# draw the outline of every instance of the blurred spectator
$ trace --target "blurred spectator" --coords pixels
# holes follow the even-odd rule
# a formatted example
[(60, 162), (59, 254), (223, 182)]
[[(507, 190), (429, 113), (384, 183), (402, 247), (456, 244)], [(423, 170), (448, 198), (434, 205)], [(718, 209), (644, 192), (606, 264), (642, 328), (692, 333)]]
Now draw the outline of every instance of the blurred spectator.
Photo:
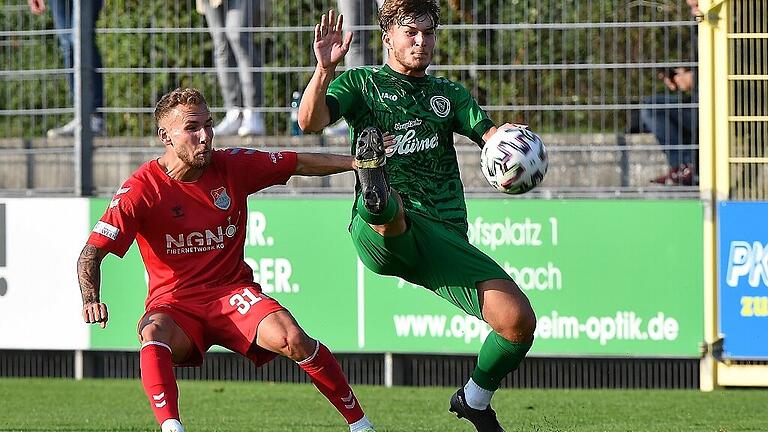
[[(654, 183), (670, 185), (696, 185), (696, 156), (697, 150), (693, 148), (677, 148), (681, 145), (691, 145), (698, 142), (698, 109), (687, 107), (683, 108), (648, 108), (641, 110), (641, 119), (645, 128), (652, 133), (664, 148), (669, 166), (669, 173), (650, 180)], [(667, 74), (659, 73), (660, 77), (672, 93), (667, 92), (654, 95), (644, 100), (644, 104), (661, 106), (670, 104), (689, 103), (694, 103), (698, 101), (698, 96), (696, 88), (696, 77), (694, 71), (683, 68), (677, 68)]]
[[(377, 10), (383, 5), (384, 0), (338, 0), (338, 4), (339, 12), (343, 15), (346, 28), (361, 26), (372, 23), (374, 15), (372, 9), (375, 3)], [(355, 30), (353, 38), (348, 52), (345, 58), (345, 66), (348, 68), (367, 65), (374, 65), (375, 60), (375, 56), (372, 50), (368, 45), (370, 36), (370, 32), (366, 30)]]
[[(214, 133), (219, 136), (231, 136), (236, 134), (240, 136), (263, 135), (265, 131), (263, 115), (254, 109), (263, 105), (263, 86), (261, 73), (251, 71), (252, 67), (260, 67), (262, 63), (260, 47), (255, 45), (252, 33), (241, 30), (245, 27), (250, 27), (262, 23), (265, 10), (269, 5), (269, 0), (196, 0), (197, 11), (204, 14), (214, 43), (214, 60), (226, 110), (225, 118), (214, 127)], [(237, 72), (231, 72), (227, 69), (237, 67)]]
[[(66, 33), (61, 33), (57, 35), (64, 68), (71, 69), (74, 64), (74, 40), (73, 36), (74, 4), (73, 0), (49, 0), (47, 6), (51, 9), (55, 30), (70, 30)], [(103, 6), (103, 0), (94, 0), (92, 3), (94, 8), (91, 22), (86, 24), (92, 33), (91, 38), (92, 43), (83, 49), (90, 49), (92, 53), (94, 69), (102, 68), (102, 61), (100, 53), (95, 43), (94, 33), (95, 23)], [(103, 83), (103, 77), (101, 73), (94, 71), (93, 78), (93, 84), (94, 110), (102, 107), (104, 90)], [(75, 119), (64, 125), (47, 131), (48, 138), (58, 137), (73, 136), (77, 123)], [(90, 120), (91, 130), (95, 135), (104, 135), (104, 121), (100, 114), (94, 114)], [(47, 9), (45, 0), (27, 0), (32, 13), (36, 15), (42, 15)], [(74, 73), (67, 73), (69, 103), (73, 105), (74, 87)]]
[(686, 0), (687, 5), (690, 7), (692, 16), (697, 17), (701, 15), (700, 8), (699, 10), (698, 4), (698, 0)]
[[(688, 186), (698, 184), (696, 167), (698, 150), (694, 148), (681, 148), (677, 146), (691, 146), (698, 143), (698, 109), (689, 107), (679, 108), (663, 108), (642, 108), (640, 115), (643, 127), (655, 135), (657, 140), (664, 148), (669, 166), (669, 171), (665, 174), (650, 180), (654, 183), (669, 185), (683, 185)], [(654, 95), (644, 100), (643, 104), (660, 106), (684, 103), (698, 103), (697, 79), (695, 71), (685, 68), (676, 68), (671, 70), (659, 73), (659, 77), (670, 91)], [(699, 12), (697, 0), (686, 0), (693, 16), (697, 16)]]

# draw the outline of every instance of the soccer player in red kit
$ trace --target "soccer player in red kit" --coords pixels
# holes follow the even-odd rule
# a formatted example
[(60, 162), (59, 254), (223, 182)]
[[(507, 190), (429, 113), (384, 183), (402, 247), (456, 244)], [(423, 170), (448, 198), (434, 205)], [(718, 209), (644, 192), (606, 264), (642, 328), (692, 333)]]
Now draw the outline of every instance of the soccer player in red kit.
[(90, 236), (78, 260), (78, 276), (82, 294), (84, 321), (105, 327), (108, 320), (107, 306), (100, 300), (100, 263), (109, 252), (122, 258), (135, 238), (149, 275), (149, 288), (144, 314), (139, 321), (140, 363), (143, 387), (163, 432), (183, 432), (178, 409), (178, 390), (172, 365), (199, 366), (207, 349), (215, 343), (247, 357), (258, 367), (280, 354), (294, 360), (311, 378), (317, 388), (343, 416), (353, 432), (374, 430), (351, 389), (337, 361), (325, 346), (307, 335), (289, 312), (275, 300), (263, 294), (244, 258), (248, 195), (272, 185), (283, 184), (293, 175), (320, 176), (353, 170), (356, 164), (351, 156), (286, 152), (276, 153), (242, 149), (213, 150), (212, 116), (203, 95), (195, 89), (179, 88), (161, 97), (154, 111), (160, 141), (165, 145), (165, 154), (142, 165), (119, 189)]

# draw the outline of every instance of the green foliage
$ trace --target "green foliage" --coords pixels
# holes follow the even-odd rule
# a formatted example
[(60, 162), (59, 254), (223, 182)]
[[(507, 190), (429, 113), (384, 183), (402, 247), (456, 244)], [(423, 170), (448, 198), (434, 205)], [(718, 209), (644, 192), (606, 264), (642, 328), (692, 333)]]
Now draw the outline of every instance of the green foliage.
[[(434, 73), (458, 80), (468, 87), (497, 122), (518, 121), (537, 125), (537, 130), (605, 131), (623, 129), (628, 116), (628, 105), (639, 103), (642, 97), (663, 89), (652, 66), (638, 67), (637, 63), (692, 61), (691, 26), (629, 26), (625, 23), (660, 23), (690, 19), (684, 2), (670, 6), (645, 2), (619, 2), (615, 0), (442, 0), (443, 28), (439, 30)], [(105, 95), (107, 130), (111, 136), (152, 136), (154, 127), (151, 112), (158, 97), (176, 86), (196, 86), (205, 93), (217, 117), (221, 115), (222, 100), (212, 60), (212, 42), (203, 16), (194, 11), (194, 0), (176, 1), (106, 0), (98, 24), (97, 40), (105, 68)], [(62, 68), (55, 35), (18, 35), (0, 37), (0, 51), (7, 64), (5, 71), (18, 71), (0, 79), (0, 110), (30, 110), (18, 115), (0, 117), (8, 136), (39, 136), (47, 129), (70, 119), (67, 87), (62, 73), (35, 74), (30, 71)], [(322, 12), (335, 5), (333, 1), (307, 0), (273, 1), (264, 21), (271, 31), (253, 33), (256, 46), (262, 53), (264, 103), (268, 134), (287, 134), (291, 92), (303, 89), (310, 76), (315, 61), (312, 49), (313, 28)], [(0, 9), (0, 18), (5, 30), (17, 31), (53, 29), (50, 13), (33, 17), (23, 0), (12, 0)], [(382, 52), (379, 31), (371, 31), (369, 40), (374, 52)], [(511, 29), (471, 27), (471, 25), (513, 24)], [(600, 28), (583, 26), (577, 23), (601, 23)], [(59, 108), (59, 114), (34, 110)]]

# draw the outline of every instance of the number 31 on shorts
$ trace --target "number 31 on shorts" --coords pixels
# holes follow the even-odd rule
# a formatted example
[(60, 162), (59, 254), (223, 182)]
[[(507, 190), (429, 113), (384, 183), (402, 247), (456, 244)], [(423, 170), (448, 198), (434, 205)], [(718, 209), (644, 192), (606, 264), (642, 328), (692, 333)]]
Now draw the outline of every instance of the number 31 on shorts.
[(244, 288), (241, 294), (235, 294), (230, 297), (229, 301), (230, 305), (237, 307), (238, 312), (244, 315), (250, 310), (251, 306), (258, 302), (262, 300), (262, 297), (254, 295), (248, 288)]

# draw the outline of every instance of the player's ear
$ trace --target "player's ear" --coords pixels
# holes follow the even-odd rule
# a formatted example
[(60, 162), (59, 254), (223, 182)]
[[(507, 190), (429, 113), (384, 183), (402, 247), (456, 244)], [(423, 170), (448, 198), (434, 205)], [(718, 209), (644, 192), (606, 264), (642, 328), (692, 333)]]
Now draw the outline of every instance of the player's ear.
[(382, 35), (382, 41), (384, 45), (387, 49), (391, 49), (392, 48), (391, 43), (391, 39), (388, 33), (389, 32), (383, 32)]
[(169, 145), (173, 146), (173, 144), (168, 133), (166, 129), (162, 127), (159, 127), (157, 133), (159, 138), (161, 142), (165, 145)]

